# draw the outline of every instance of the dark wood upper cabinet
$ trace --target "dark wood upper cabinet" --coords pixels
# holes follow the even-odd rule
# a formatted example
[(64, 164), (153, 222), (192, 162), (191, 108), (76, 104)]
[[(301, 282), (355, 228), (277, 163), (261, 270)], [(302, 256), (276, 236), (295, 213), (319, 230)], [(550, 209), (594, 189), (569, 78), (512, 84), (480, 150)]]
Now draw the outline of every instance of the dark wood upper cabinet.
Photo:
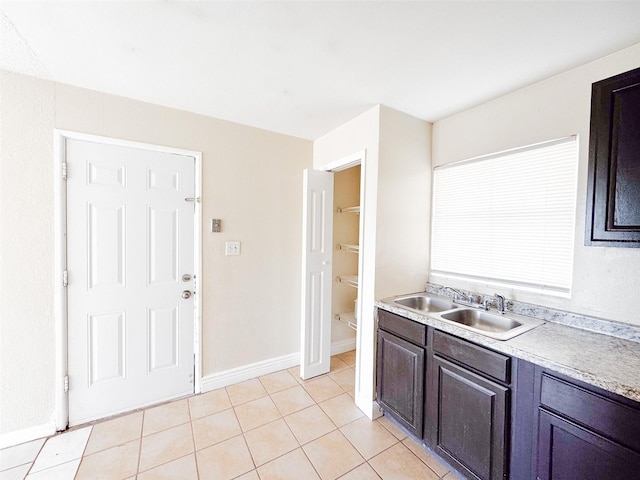
[(640, 247), (640, 67), (633, 70), (593, 84), (592, 91), (589, 161), (589, 171), (586, 220), (585, 245), (624, 247)]

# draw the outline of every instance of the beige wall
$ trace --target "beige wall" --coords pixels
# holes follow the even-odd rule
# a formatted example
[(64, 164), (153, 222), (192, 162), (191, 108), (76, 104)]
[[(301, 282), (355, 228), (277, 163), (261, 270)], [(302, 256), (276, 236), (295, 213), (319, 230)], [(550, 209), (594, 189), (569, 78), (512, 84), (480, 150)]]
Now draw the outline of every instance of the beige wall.
[(53, 307), (54, 283), (53, 272), (53, 133), (55, 102), (55, 87), (53, 83), (0, 72), (0, 357), (0, 433), (51, 423), (54, 404), (54, 375), (55, 357)]
[[(584, 236), (591, 90), (592, 83), (640, 66), (640, 43), (624, 50), (445, 119), (435, 123), (433, 133), (433, 156), (434, 166), (498, 151), (574, 134), (579, 135), (579, 167), (573, 285), (571, 299), (566, 299), (508, 291), (500, 292), (511, 298), (640, 325), (640, 317), (633, 301), (640, 290), (640, 249), (591, 247), (584, 246)], [(492, 294), (496, 289), (481, 284), (459, 283), (454, 285)]]
[[(0, 160), (1, 183), (0, 308), (0, 434), (50, 424), (54, 408), (54, 371), (53, 264), (53, 128), (58, 128), (203, 152), (203, 375), (299, 352), (302, 170), (312, 165), (312, 142), (229, 122), (6, 72), (0, 72)], [(224, 240), (241, 240), (243, 253), (237, 257), (224, 257)], [(214, 234), (207, 231), (211, 218), (222, 218), (223, 233)]]
[(378, 180), (376, 268), (376, 297), (380, 298), (409, 292), (422, 291), (428, 278), (431, 199), (431, 142), (432, 124), (387, 107), (382, 107), (380, 118), (380, 148), (378, 172)]
[[(591, 83), (640, 66), (640, 44), (435, 123), (431, 139), (431, 124), (379, 105), (314, 142), (298, 139), (224, 121), (15, 74), (0, 71), (0, 434), (51, 424), (54, 406), (53, 231), (53, 128), (59, 128), (203, 152), (203, 272), (203, 373), (207, 375), (299, 351), (299, 289), (301, 242), (301, 169), (322, 167), (361, 150), (366, 149), (366, 236), (365, 271), (359, 273), (370, 282), (362, 316), (373, 316), (373, 299), (423, 288), (429, 259), (430, 153), (433, 144), (433, 166), (571, 134), (579, 134), (580, 158), (573, 293), (570, 300), (504, 291), (509, 297), (640, 325), (633, 301), (640, 290), (640, 249), (583, 247)], [(367, 344), (361, 354), (373, 362), (373, 321), (363, 328)], [(224, 240), (241, 240), (242, 256), (224, 257)], [(359, 405), (372, 398), (373, 377), (361, 379)], [(205, 231), (211, 218), (223, 218), (223, 233), (212, 234)], [(476, 284), (458, 285), (493, 294), (494, 288)]]
[(365, 258), (365, 280), (374, 279), (373, 297), (377, 299), (389, 296), (423, 289), (428, 277), (431, 180), (431, 144), (432, 124), (385, 106), (376, 106), (324, 136), (314, 141), (314, 168), (323, 169), (334, 162), (366, 149), (365, 188), (365, 218), (364, 223), (366, 243)]
[(377, 185), (380, 106), (376, 106), (313, 142), (313, 164), (315, 169), (324, 169), (335, 162), (365, 150), (365, 162), (361, 167), (365, 185), (364, 200), (361, 206), (361, 224), (366, 242), (360, 244), (360, 253), (363, 269), (359, 271), (359, 287), (358, 291), (361, 308), (358, 326), (357, 338), (355, 399), (356, 403), (369, 417), (373, 417), (372, 393), (374, 373), (374, 341), (375, 337), (374, 324), (375, 260)]
[(358, 337), (356, 389), (356, 403), (369, 417), (376, 413), (372, 407), (375, 394), (375, 340), (374, 301), (390, 295), (423, 290), (427, 279), (427, 267), (429, 260), (429, 229), (431, 161), (431, 124), (384, 106), (376, 106), (314, 142), (314, 168), (320, 169), (362, 150), (367, 150), (363, 174), (365, 182), (363, 213), (364, 243), (361, 247), (363, 270), (359, 274), (362, 309), (358, 325)]

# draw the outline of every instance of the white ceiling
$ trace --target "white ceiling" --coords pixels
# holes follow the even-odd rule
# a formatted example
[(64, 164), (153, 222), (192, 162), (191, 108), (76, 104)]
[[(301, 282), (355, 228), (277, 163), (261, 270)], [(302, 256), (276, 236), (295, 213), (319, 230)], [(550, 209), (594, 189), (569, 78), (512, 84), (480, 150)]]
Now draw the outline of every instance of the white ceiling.
[(640, 2), (577, 1), (447, 2), (329, 2), (325, 1), (253, 2), (12, 2), (0, 1), (0, 67), (57, 81), (173, 107), (313, 140), (378, 103), (384, 104), (431, 122), (621, 49), (640, 41)]

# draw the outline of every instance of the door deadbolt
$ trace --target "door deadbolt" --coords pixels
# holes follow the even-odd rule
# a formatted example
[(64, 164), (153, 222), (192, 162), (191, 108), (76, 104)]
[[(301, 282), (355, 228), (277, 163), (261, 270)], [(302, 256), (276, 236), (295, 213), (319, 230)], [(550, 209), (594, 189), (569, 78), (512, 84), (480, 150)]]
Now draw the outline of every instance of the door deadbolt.
[(184, 274), (182, 277), (182, 281), (185, 282), (186, 282), (190, 281), (192, 277), (191, 276), (190, 274)]
[(189, 290), (184, 290), (181, 295), (183, 299), (188, 299), (190, 298), (192, 294)]

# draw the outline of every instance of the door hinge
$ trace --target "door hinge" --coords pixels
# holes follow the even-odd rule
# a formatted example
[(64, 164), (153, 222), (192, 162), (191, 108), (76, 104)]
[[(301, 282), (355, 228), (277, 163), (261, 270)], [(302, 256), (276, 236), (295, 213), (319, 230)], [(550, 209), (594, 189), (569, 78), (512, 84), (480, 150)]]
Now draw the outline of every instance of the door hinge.
[(64, 380), (64, 392), (67, 393), (69, 392), (69, 376), (67, 375), (65, 375)]
[(63, 180), (67, 180), (68, 169), (68, 165), (67, 162), (63, 162), (62, 165), (62, 178)]
[(63, 287), (67, 287), (68, 285), (68, 272), (69, 271), (65, 270), (63, 272), (63, 277), (62, 281), (63, 283)]

